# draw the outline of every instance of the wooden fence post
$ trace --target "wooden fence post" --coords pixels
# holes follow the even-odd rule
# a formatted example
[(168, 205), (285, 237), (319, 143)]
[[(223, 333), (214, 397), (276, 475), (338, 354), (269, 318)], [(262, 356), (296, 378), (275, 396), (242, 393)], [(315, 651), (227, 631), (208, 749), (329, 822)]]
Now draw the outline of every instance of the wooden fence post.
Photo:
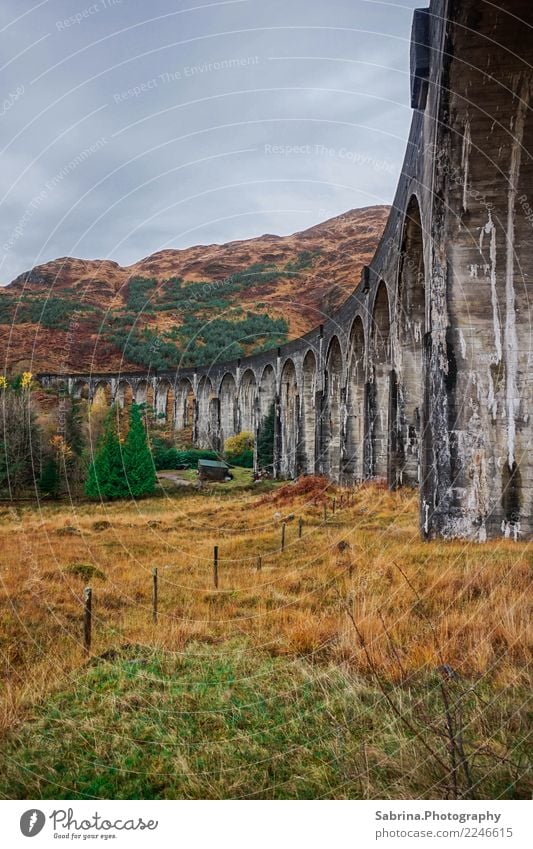
[(257, 565), (256, 567), (258, 572), (262, 570), (262, 559), (260, 554), (257, 558)]
[(215, 589), (218, 589), (219, 584), (218, 573), (218, 546), (214, 546), (213, 572), (213, 580)]
[(158, 613), (158, 570), (156, 566), (152, 570), (152, 609), (153, 607), (152, 615), (153, 621), (155, 625), (157, 623)]
[(298, 526), (298, 536), (301, 540), (302, 534), (303, 521), (301, 517), (299, 517)]
[(86, 587), (84, 591), (84, 606), (83, 629), (83, 640), (84, 650), (86, 654), (90, 654), (92, 633), (92, 591), (91, 587)]
[(335, 514), (336, 504), (336, 499), (334, 496), (332, 504), (332, 513)]
[(284, 551), (285, 545), (285, 530), (286, 526), (284, 521), (282, 524), (281, 535), (281, 551)]

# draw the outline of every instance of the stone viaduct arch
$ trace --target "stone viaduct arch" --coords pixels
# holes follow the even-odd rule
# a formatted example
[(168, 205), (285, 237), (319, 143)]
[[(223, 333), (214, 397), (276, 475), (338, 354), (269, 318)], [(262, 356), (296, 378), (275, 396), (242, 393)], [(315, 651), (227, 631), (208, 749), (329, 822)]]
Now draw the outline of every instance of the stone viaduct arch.
[(353, 322), (350, 334), (346, 395), (346, 437), (343, 470), (344, 477), (348, 480), (352, 479), (356, 482), (361, 482), (364, 477), (365, 411), (365, 334), (363, 322), (361, 316), (356, 316)]
[[(225, 439), (242, 429), (257, 431), (273, 404), (276, 411), (274, 473), (285, 477), (321, 472), (347, 484), (371, 478), (385, 479), (391, 487), (408, 486), (420, 488), (420, 528), (423, 536), (483, 540), (491, 537), (530, 538), (532, 533), (533, 494), (531, 455), (531, 317), (533, 261), (533, 80), (533, 43), (527, 27), (516, 24), (530, 19), (530, 0), (508, 0), (504, 7), (475, 0), (432, 0), (428, 8), (415, 10), (411, 51), (411, 103), (413, 115), (408, 145), (390, 216), (375, 255), (344, 305), (321, 326), (282, 347), (232, 362), (168, 374), (68, 375), (69, 392), (92, 401), (98, 394), (122, 404), (126, 380), (136, 401), (157, 407), (174, 392), (174, 426), (197, 444), (222, 446)], [(40, 375), (44, 385), (66, 376)]]

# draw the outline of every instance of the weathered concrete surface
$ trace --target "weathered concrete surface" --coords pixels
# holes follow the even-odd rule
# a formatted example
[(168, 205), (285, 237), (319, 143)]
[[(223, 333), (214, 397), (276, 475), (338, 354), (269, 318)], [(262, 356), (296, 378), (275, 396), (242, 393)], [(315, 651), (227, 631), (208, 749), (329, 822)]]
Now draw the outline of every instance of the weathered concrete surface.
[[(68, 388), (75, 393), (103, 391), (123, 404), (128, 395), (154, 405), (199, 444), (220, 448), (226, 438), (242, 429), (256, 431), (274, 402), (276, 410), (275, 473), (281, 477), (321, 471), (336, 480), (355, 481), (375, 477), (386, 478), (391, 486), (420, 486), (420, 529), (425, 536), (461, 537), (480, 541), (498, 535), (521, 539), (532, 535), (531, 404), (531, 277), (533, 270), (533, 158), (532, 81), (533, 49), (531, 0), (508, 0), (505, 10), (472, 0), (433, 0), (428, 10), (415, 12), (411, 96), (414, 113), (405, 159), (391, 214), (377, 252), (353, 295), (323, 326), (282, 348), (236, 362), (173, 374), (68, 376)], [(58, 380), (56, 375), (42, 375), (43, 384)]]

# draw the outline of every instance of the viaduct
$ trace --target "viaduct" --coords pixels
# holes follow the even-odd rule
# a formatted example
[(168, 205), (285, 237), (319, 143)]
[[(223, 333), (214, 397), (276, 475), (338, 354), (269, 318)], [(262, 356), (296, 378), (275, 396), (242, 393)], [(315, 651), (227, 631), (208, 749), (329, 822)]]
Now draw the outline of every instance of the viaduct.
[(273, 403), (275, 407), (274, 472), (280, 478), (321, 472), (333, 480), (351, 483), (373, 478), (386, 480), (391, 487), (410, 486), (420, 489), (420, 529), (426, 537), (462, 538), (481, 541), (495, 537), (532, 538), (531, 389), (531, 278), (533, 271), (533, 14), (530, 0), (433, 0), (428, 8), (414, 12), (411, 52), (411, 101), (413, 117), (405, 158), (390, 217), (374, 257), (348, 301), (319, 328), (277, 349), (232, 362), (154, 375), (138, 374), (40, 375), (45, 387), (63, 378), (74, 395), (91, 397), (102, 391), (123, 405), (129, 398), (150, 403), (173, 421), (176, 429), (188, 429), (196, 445), (221, 447), (226, 438), (244, 429), (255, 432)]

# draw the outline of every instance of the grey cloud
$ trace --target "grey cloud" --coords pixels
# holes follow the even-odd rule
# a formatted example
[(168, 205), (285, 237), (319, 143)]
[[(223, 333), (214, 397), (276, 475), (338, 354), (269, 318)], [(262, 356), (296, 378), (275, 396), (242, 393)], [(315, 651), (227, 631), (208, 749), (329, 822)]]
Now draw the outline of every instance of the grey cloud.
[[(349, 0), (227, 3), (180, 14), (170, 0), (154, 0), (148, 5), (126, 0), (50, 1), (41, 5), (9, 0), (3, 3), (0, 40), (4, 65), (1, 115), (2, 183), (0, 278), (3, 284), (33, 265), (63, 255), (108, 258), (127, 264), (160, 248), (251, 237), (264, 232), (289, 233), (352, 207), (392, 201), (411, 117), (408, 105), (408, 49), (412, 10), (418, 3), (383, 4)], [(267, 146), (308, 146), (308, 153), (272, 155), (265, 152)]]

